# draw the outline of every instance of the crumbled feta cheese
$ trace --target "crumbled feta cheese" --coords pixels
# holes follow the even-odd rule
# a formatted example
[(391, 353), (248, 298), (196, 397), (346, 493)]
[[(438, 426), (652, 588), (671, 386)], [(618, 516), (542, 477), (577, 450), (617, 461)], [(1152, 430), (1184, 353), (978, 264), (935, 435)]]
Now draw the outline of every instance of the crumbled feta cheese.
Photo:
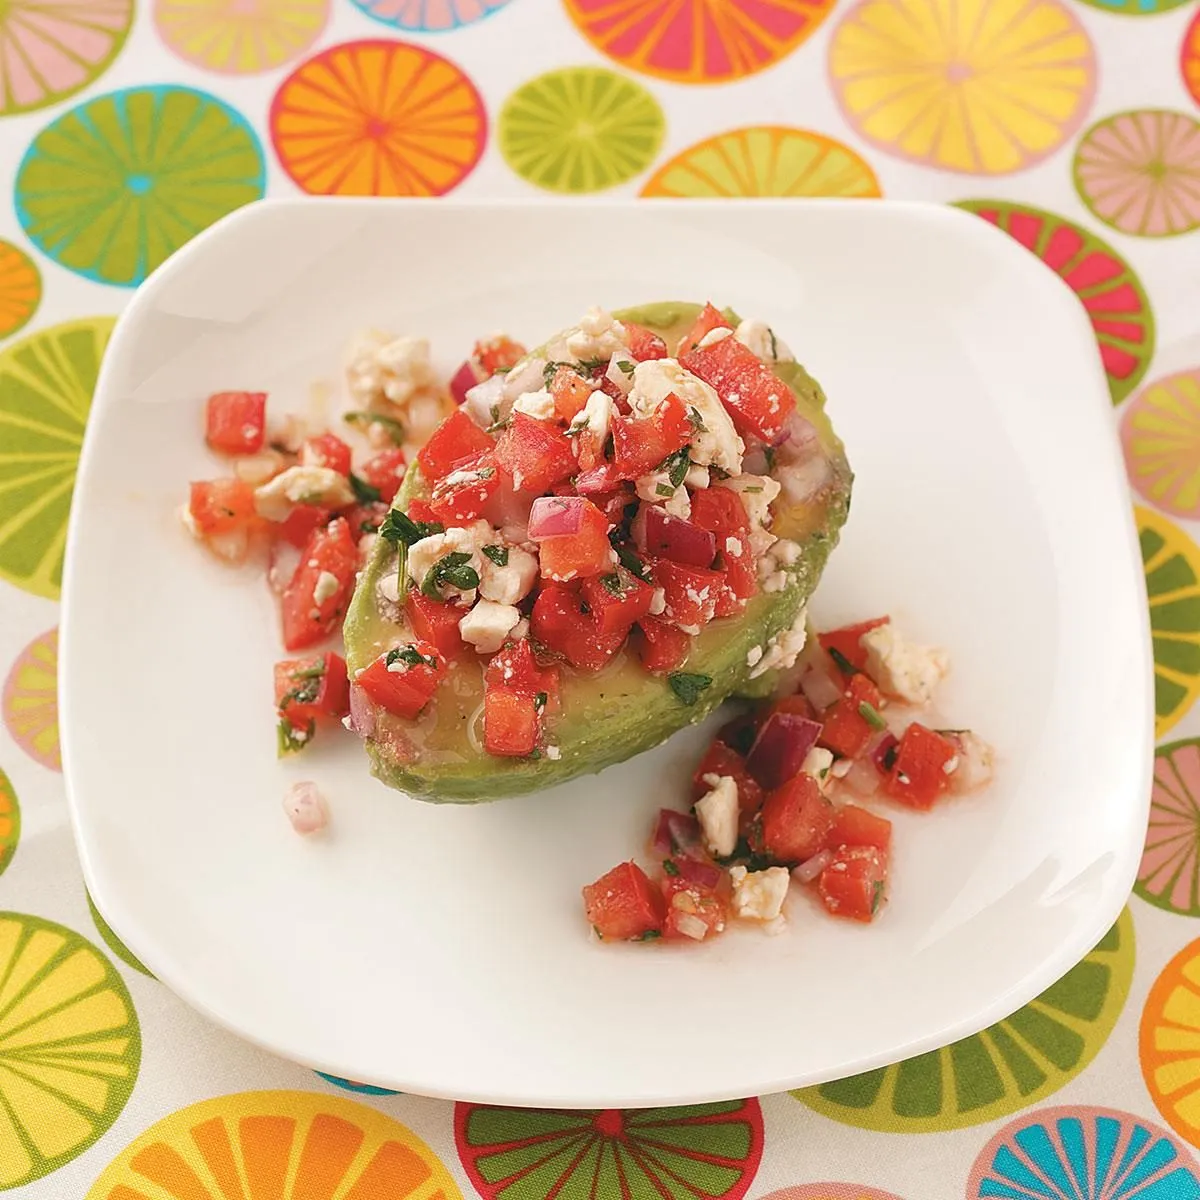
[(753, 646), (747, 651), (746, 658), (747, 665), (753, 667), (762, 659), (764, 653), (762, 647), (758, 646)]
[[(482, 547), (495, 540), (495, 532), (487, 521), (481, 519), (465, 527), (453, 527), (442, 533), (423, 538), (409, 547), (407, 558), (407, 571), (417, 587), (421, 587), (428, 572), (445, 555), (455, 552), (471, 555), (468, 564), (482, 577), (484, 565), (488, 561), (480, 552)], [(459, 589), (445, 582), (440, 589), (442, 596), (468, 606), (476, 599), (476, 589)]]
[(793, 666), (805, 646), (807, 639), (807, 608), (802, 606), (791, 626), (776, 633), (767, 643), (763, 656), (751, 671), (751, 678), (756, 678), (768, 671), (777, 669), (786, 670)]
[(691, 490), (703, 490), (708, 488), (710, 484), (710, 473), (707, 468), (693, 462), (689, 467), (684, 480), (685, 486)]
[(534, 391), (526, 392), (519, 396), (513, 405), (513, 411), (518, 411), (540, 420), (552, 420), (556, 416), (553, 395), (544, 387)]
[(430, 357), (429, 342), (426, 338), (403, 337), (394, 338), (376, 329), (361, 334), (352, 345), (347, 366), (347, 378), (350, 395), (355, 402), (364, 407), (382, 400), (403, 406), (419, 391), (435, 384), (435, 377)]
[(346, 477), (327, 467), (295, 466), (284, 471), (254, 491), (256, 512), (266, 520), (284, 522), (296, 505), (317, 505), (333, 509), (346, 507), (355, 503), (355, 496)]
[(649, 607), (649, 614), (654, 616), (661, 615), (665, 609), (666, 604), (665, 597), (665, 589), (661, 588), (655, 588), (650, 600)]
[(484, 554), (480, 580), (479, 594), (487, 600), (506, 605), (515, 605), (530, 593), (538, 574), (538, 562), (535, 555), (519, 547), (509, 546), (506, 564), (502, 566), (495, 563)]
[(784, 570), (775, 569), (766, 574), (761, 580), (763, 592), (770, 594), (776, 594), (786, 589), (789, 579), (787, 574)]
[(703, 349), (718, 343), (733, 335), (733, 330), (725, 326), (718, 326), (706, 332), (696, 345), (696, 349)]
[(500, 382), (502, 397), (509, 407), (521, 394), (535, 390), (544, 383), (546, 360), (540, 356), (521, 361), (507, 374), (495, 376)]
[(651, 504), (662, 506), (667, 513), (685, 519), (690, 518), (691, 504), (685, 483), (673, 488), (670, 482), (668, 471), (657, 471), (636, 479), (635, 487), (639, 498)]
[(768, 531), (772, 518), (770, 506), (780, 492), (780, 482), (768, 475), (742, 474), (719, 482), (718, 486), (726, 487), (736, 492), (740, 497), (746, 510), (750, 525), (749, 537), (751, 548), (756, 557), (761, 556), (777, 539)]
[(395, 623), (400, 623), (404, 615), (404, 602), (400, 590), (400, 584), (394, 558), (391, 567), (378, 577), (376, 584), (376, 595), (377, 607), (384, 618)]
[(815, 778), (823, 791), (827, 791), (832, 781), (831, 770), (833, 766), (833, 754), (825, 748), (814, 746), (808, 753), (801, 767), (801, 771)]
[(675, 359), (666, 358), (639, 363), (635, 368), (633, 389), (629, 395), (632, 412), (637, 417), (650, 416), (668, 395), (674, 393), (689, 411), (697, 427), (693, 434), (690, 454), (693, 461), (701, 465), (715, 465), (734, 477), (740, 474), (745, 447), (734, 426), (731, 418), (712, 387), (682, 367)]
[(707, 848), (714, 856), (723, 857), (733, 854), (738, 838), (739, 801), (736, 781), (731, 776), (720, 776), (712, 787), (695, 805), (695, 811)]
[(990, 782), (993, 772), (994, 751), (992, 747), (972, 731), (966, 730), (954, 735), (959, 748), (956, 767), (954, 771), (954, 785), (956, 790), (966, 791), (980, 787)]
[(790, 362), (795, 361), (793, 354), (786, 344), (774, 334), (767, 324), (757, 319), (748, 319), (740, 322), (734, 333), (735, 338), (768, 365), (778, 362)]
[(584, 407), (571, 422), (570, 430), (574, 432), (586, 431), (595, 441), (597, 445), (603, 445), (609, 434), (614, 408), (613, 401), (606, 393), (596, 390), (589, 398)]
[(316, 784), (308, 781), (301, 781), (292, 784), (283, 797), (283, 807), (294, 830), (299, 834), (306, 835), (318, 832), (326, 827), (329, 819), (326, 800)]
[(338, 591), (340, 586), (337, 576), (327, 571), (321, 570), (312, 591), (312, 600), (314, 605), (319, 608), (327, 600), (333, 597)]
[(579, 326), (571, 330), (551, 344), (549, 348), (554, 358), (568, 359), (577, 361), (608, 360), (616, 353), (628, 353), (628, 338), (624, 325), (615, 319), (610, 312), (598, 307), (591, 307), (581, 320)]
[(545, 752), (547, 758), (552, 761), (557, 761), (561, 759), (561, 748), (555, 745), (546, 745)]
[(930, 702), (934, 691), (949, 669), (949, 658), (943, 650), (919, 645), (904, 638), (892, 623), (888, 622), (865, 633), (860, 641), (867, 654), (866, 671), (884, 691), (913, 704), (924, 704)]
[(735, 556), (739, 556), (743, 553), (744, 547), (742, 542), (737, 536), (729, 536), (725, 539), (724, 548), (726, 553)]
[(733, 888), (733, 908), (736, 916), (744, 919), (771, 922), (780, 915), (789, 888), (790, 876), (785, 867), (771, 867), (763, 871), (749, 872), (743, 866), (735, 866), (729, 871)]
[(510, 632), (510, 637), (515, 641), (519, 641), (529, 637), (531, 630), (531, 624), (528, 618), (523, 617), (513, 628)]
[(802, 547), (794, 541), (787, 539), (777, 539), (772, 545), (770, 554), (782, 566), (791, 566), (798, 562), (802, 553)]
[(512, 629), (521, 619), (521, 613), (515, 606), (500, 604), (481, 598), (459, 622), (459, 631), (464, 641), (472, 645), (480, 654), (490, 654), (499, 650)]
[(203, 537), (195, 523), (194, 517), (191, 511), (190, 504), (183, 504), (178, 511), (180, 520), (191, 536), (199, 540), (203, 540)]
[(262, 486), (282, 470), (284, 462), (283, 456), (276, 451), (267, 449), (258, 454), (237, 458), (234, 463), (234, 471), (238, 478), (254, 487)]

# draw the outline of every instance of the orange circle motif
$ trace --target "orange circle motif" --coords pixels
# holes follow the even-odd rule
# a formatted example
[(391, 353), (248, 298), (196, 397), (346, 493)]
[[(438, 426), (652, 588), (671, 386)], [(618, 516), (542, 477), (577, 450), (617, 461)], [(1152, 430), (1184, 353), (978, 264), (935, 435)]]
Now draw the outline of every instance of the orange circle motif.
[(565, 0), (566, 12), (583, 34), (596, 48), (624, 67), (652, 76), (681, 83), (702, 84), (726, 82), (757, 73), (783, 60), (811, 35), (832, 10), (835, 0)]
[(487, 120), (483, 101), (470, 79), (452, 62), (419, 46), (389, 40), (362, 40), (332, 46), (302, 64), (281, 84), (270, 110), (270, 137), (281, 166), (300, 188), (310, 194), (353, 196), (439, 196), (460, 184), (480, 160), (487, 137)]

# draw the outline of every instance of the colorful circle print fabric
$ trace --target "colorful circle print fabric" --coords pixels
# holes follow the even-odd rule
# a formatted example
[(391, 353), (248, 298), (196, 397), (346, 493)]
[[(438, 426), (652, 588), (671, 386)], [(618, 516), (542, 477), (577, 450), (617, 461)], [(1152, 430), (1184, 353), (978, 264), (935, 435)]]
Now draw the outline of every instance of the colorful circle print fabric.
[[(0, 0), (0, 372), (0, 1188), (40, 1200), (1119, 1200), (1200, 1200), (1200, 4), (1195, 0)], [(66, 523), (94, 387), (114, 321), (138, 284), (209, 224), (264, 195), (689, 198), (882, 197), (955, 205), (1000, 229), (1062, 278), (1088, 314), (1108, 381), (1144, 562), (1154, 652), (1157, 737), (1152, 809), (1134, 895), (1108, 934), (1065, 978), (1006, 1020), (943, 1050), (805, 1091), (672, 1109), (566, 1112), (423, 1100), (278, 1061), (214, 1028), (175, 999), (122, 943), (87, 895), (67, 825), (58, 737), (57, 630)]]

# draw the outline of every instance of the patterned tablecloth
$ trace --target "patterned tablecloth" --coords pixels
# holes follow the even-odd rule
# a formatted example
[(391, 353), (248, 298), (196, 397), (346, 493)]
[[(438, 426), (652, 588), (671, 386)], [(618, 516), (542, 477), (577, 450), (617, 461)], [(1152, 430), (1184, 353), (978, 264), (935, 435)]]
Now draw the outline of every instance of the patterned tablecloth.
[[(1180, 0), (136, 0), (0, 0), (0, 164), (13, 201), (0, 222), (0, 871), (0, 1186), (55, 1200), (400, 1200), (407, 1197), (849, 1200), (860, 1197), (1186, 1200), (1200, 1193), (1200, 736), (1200, 421), (1200, 9)], [(535, 196), (547, 191), (637, 196), (883, 195), (961, 204), (1004, 229), (1063, 276), (1090, 312), (1104, 359), (1137, 507), (1155, 637), (1159, 747), (1151, 824), (1135, 897), (1104, 941), (1058, 984), (1007, 1021), (938, 1053), (806, 1092), (683, 1109), (573, 1114), (454, 1105), (361, 1087), (276, 1060), (211, 1027), (144, 972), (89, 905), (70, 836), (61, 785), (55, 694), (56, 628), (65, 520), (98, 360), (129, 290), (190, 236), (231, 209), (264, 194)]]

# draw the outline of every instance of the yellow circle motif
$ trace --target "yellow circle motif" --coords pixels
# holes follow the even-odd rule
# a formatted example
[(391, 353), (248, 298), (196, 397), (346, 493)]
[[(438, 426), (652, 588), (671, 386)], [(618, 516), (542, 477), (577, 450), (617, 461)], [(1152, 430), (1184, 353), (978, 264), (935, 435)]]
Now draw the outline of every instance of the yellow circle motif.
[(128, 1145), (104, 1170), (86, 1195), (86, 1200), (282, 1200), (459, 1200), (462, 1195), (448, 1172), (426, 1144), (401, 1123), (371, 1107), (340, 1097), (300, 1091), (259, 1091), (226, 1095), (187, 1107), (157, 1122)]
[(996, 175), (1022, 170), (1055, 151), (1079, 128), (1094, 95), (1096, 67), (1092, 43), (1078, 19), (1060, 0), (860, 0), (834, 30), (829, 51), (829, 70), (835, 94), (849, 123), (861, 136), (893, 155), (927, 166), (971, 174)]

